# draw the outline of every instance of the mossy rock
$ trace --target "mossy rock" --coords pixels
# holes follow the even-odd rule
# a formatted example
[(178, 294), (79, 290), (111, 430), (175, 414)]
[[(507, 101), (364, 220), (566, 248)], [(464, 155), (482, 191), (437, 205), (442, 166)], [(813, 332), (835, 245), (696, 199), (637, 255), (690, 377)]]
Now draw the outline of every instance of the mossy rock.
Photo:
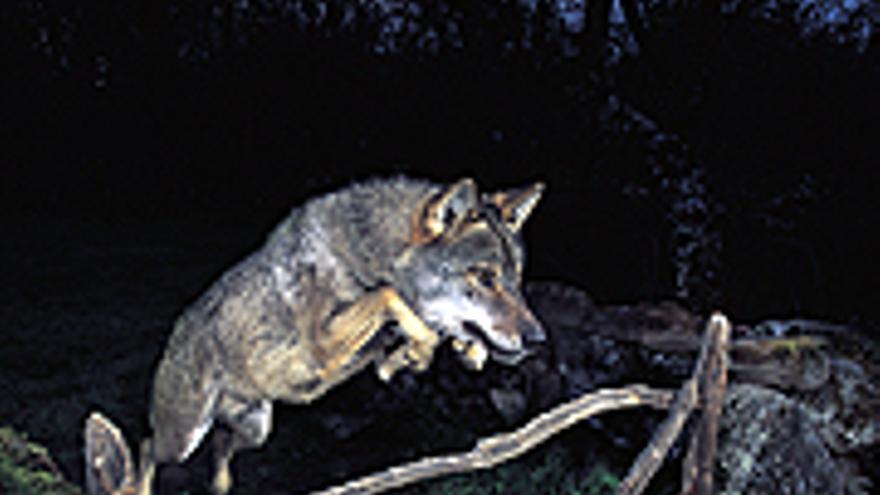
[(45, 447), (28, 441), (25, 436), (8, 427), (0, 428), (0, 493), (12, 495), (82, 495), (82, 491), (74, 485), (66, 481)]

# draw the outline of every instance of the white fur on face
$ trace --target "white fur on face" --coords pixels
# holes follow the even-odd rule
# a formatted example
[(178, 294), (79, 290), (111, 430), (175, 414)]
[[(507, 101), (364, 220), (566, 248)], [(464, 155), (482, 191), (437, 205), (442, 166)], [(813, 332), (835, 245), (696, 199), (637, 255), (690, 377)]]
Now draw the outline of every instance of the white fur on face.
[(519, 341), (495, 330), (495, 321), (493, 316), (486, 307), (472, 300), (462, 293), (456, 292), (447, 296), (443, 296), (425, 301), (421, 304), (421, 315), (430, 324), (436, 324), (454, 333), (456, 337), (466, 340), (470, 340), (476, 337), (468, 334), (462, 326), (465, 321), (470, 322), (478, 326), (494, 344), (502, 348), (518, 350), (521, 346)]

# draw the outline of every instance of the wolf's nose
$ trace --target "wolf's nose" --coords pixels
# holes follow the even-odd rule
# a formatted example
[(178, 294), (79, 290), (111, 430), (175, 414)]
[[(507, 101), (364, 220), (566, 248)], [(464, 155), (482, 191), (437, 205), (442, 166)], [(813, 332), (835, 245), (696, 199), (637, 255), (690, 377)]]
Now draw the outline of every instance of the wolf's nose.
[(526, 331), (523, 336), (524, 340), (527, 345), (532, 344), (538, 344), (542, 343), (546, 341), (546, 334), (541, 324), (536, 320), (534, 320), (531, 325), (528, 326)]

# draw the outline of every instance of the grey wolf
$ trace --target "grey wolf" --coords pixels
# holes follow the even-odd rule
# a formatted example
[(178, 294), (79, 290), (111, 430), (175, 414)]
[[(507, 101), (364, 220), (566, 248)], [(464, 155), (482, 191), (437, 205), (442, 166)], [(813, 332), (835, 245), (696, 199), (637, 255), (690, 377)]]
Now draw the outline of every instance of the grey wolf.
[(450, 341), (464, 365), (479, 371), (490, 358), (513, 365), (528, 353), (530, 344), (544, 339), (543, 328), (526, 305), (520, 291), (524, 257), (521, 229), (542, 194), (543, 184), (481, 195), (471, 178), (447, 186), (403, 177), (364, 182), (311, 200), (291, 212), (268, 237), (264, 246), (229, 270), (178, 318), (155, 374), (150, 415), (152, 436), (142, 442), (139, 468), (134, 471), (122, 437), (109, 421), (96, 414), (86, 424), (88, 492), (149, 495), (158, 464), (185, 461), (217, 421), (229, 427), (215, 430), (213, 492), (222, 495), (231, 488), (230, 462), (237, 451), (262, 445), (270, 433), (273, 401), (306, 404), (370, 365), (384, 382), (401, 370), (425, 371), (438, 345)]

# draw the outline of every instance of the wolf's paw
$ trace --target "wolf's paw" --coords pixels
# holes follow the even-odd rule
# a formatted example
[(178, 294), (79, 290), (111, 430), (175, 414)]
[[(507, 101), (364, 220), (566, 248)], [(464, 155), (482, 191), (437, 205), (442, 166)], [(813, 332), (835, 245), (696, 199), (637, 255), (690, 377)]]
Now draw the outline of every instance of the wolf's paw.
[(394, 374), (395, 374), (400, 370), (408, 366), (408, 363), (406, 353), (406, 349), (400, 348), (402, 349), (398, 349), (382, 361), (377, 364), (376, 371), (378, 376), (381, 381), (386, 382), (390, 381)]
[(409, 343), (397, 349), (390, 355), (377, 365), (377, 374), (382, 381), (387, 382), (400, 370), (406, 368), (418, 373), (427, 370), (433, 358), (433, 354), (435, 347), (432, 342), (429, 346), (419, 343)]
[(452, 344), (454, 350), (458, 353), (461, 360), (467, 368), (476, 371), (482, 370), (488, 358), (489, 352), (483, 343), (478, 341), (466, 341), (459, 339), (455, 339)]
[(212, 482), (211, 491), (212, 495), (226, 495), (229, 491), (233, 483), (232, 477), (228, 468), (218, 470), (215, 474)]
[(432, 342), (428, 345), (417, 345), (409, 346), (406, 350), (406, 355), (407, 367), (417, 372), (425, 371), (429, 366), (432, 361), (435, 347), (435, 343)]

